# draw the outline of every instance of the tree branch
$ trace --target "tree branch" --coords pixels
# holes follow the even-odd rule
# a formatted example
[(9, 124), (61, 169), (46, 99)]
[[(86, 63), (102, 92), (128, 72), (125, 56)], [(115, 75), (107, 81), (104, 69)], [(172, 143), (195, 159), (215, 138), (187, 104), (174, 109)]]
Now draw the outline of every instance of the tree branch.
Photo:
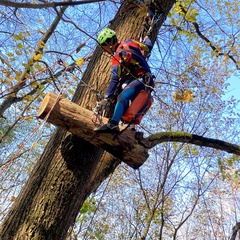
[(209, 138), (208, 138), (194, 134), (183, 132), (162, 132), (160, 133), (154, 134), (148, 137), (147, 140), (149, 141), (150, 145), (151, 148), (157, 145), (158, 144), (165, 142), (174, 142), (189, 143), (203, 147), (208, 147), (216, 149), (221, 150), (238, 155), (240, 155), (240, 146), (233, 144), (220, 140)]
[[(215, 47), (209, 39), (203, 34), (202, 33), (200, 30), (199, 24), (195, 21), (191, 21), (190, 23), (192, 23), (196, 31), (197, 35), (207, 43), (211, 48), (218, 56), (227, 56), (233, 61), (236, 66), (237, 69), (240, 70), (240, 67), (234, 57), (234, 56), (228, 53), (224, 53), (219, 51), (219, 49)], [(186, 17), (187, 12), (181, 4), (180, 3), (181, 10), (185, 15)], [(189, 21), (186, 19), (185, 17), (186, 21)]]
[[(181, 132), (163, 132), (152, 135), (147, 138), (143, 138), (143, 133), (132, 131), (128, 129), (121, 133), (116, 135), (113, 133), (108, 133), (100, 134), (93, 131), (95, 127), (92, 121), (93, 112), (84, 108), (83, 108), (67, 99), (64, 99), (52, 93), (48, 93), (44, 99), (39, 109), (37, 116), (56, 126), (64, 129), (100, 148), (105, 150), (135, 169), (140, 167), (148, 158), (148, 150), (161, 143), (166, 142), (176, 142), (189, 143), (197, 145), (221, 150), (238, 155), (240, 155), (240, 146), (219, 140), (208, 138), (193, 134)], [(107, 123), (108, 119), (103, 117), (103, 123)]]
[(233, 228), (233, 233), (230, 240), (235, 240), (237, 236), (237, 234), (240, 229), (240, 222), (237, 222), (235, 226)]
[(84, 1), (66, 2), (53, 2), (37, 4), (35, 3), (19, 3), (6, 0), (2, 0), (0, 3), (0, 5), (7, 6), (7, 7), (22, 8), (43, 9), (41, 8), (54, 8), (60, 6), (70, 6), (86, 4), (98, 2), (103, 2), (108, 0), (92, 0)]
[[(33, 57), (38, 54), (42, 54), (43, 50), (44, 47), (47, 42), (56, 28), (58, 24), (61, 19), (61, 17), (64, 13), (67, 8), (67, 6), (65, 6), (60, 9), (59, 14), (54, 20), (50, 27), (45, 33), (42, 37), (32, 56), (29, 59), (26, 67), (23, 71), (20, 78), (22, 82), (20, 82), (13, 87), (11, 89), (13, 93), (4, 99), (4, 100), (0, 105), (0, 117), (2, 117), (3, 116), (5, 111), (14, 103), (18, 100), (16, 95), (26, 84), (27, 77), (30, 71), (30, 69), (34, 64), (36, 61)], [(2, 3), (6, 2), (10, 2), (5, 0)], [(0, 4), (1, 5), (2, 1)]]

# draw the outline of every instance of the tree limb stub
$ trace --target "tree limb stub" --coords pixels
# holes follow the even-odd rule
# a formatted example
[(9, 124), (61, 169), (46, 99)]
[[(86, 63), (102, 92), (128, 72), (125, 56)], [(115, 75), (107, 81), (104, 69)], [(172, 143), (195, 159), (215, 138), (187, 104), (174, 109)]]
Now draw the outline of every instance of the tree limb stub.
[[(52, 93), (48, 93), (45, 97), (39, 109), (37, 116), (42, 119), (47, 118), (47, 122), (48, 122), (56, 126), (67, 130), (75, 135), (88, 141), (94, 145), (103, 149), (110, 153), (115, 157), (119, 159), (135, 169), (140, 167), (148, 158), (148, 150), (163, 142), (175, 142), (188, 143), (200, 146), (213, 148), (235, 154), (240, 156), (240, 146), (216, 139), (208, 138), (194, 134), (183, 132), (161, 132), (150, 136), (144, 139), (142, 133), (138, 132), (134, 132), (128, 129), (114, 138), (115, 134), (105, 133), (95, 133), (94, 130), (95, 126), (92, 121), (93, 112), (83, 108), (67, 99), (61, 98), (59, 100), (58, 96)], [(105, 123), (109, 120), (103, 117), (103, 122)]]
[[(52, 93), (48, 93), (45, 97), (39, 109), (37, 116), (42, 119), (47, 118), (46, 121), (56, 126), (67, 130), (75, 135), (88, 141), (94, 145), (103, 149), (110, 153), (127, 164), (134, 169), (138, 168), (147, 160), (148, 156), (148, 148), (146, 148), (139, 138), (139, 133), (129, 130), (128, 129), (119, 135), (113, 140), (115, 134), (107, 133), (103, 133), (99, 134), (94, 132), (94, 128), (96, 127), (91, 120), (93, 113), (92, 111), (83, 108), (67, 99), (61, 98), (59, 100), (58, 96)], [(103, 122), (105, 123), (109, 120), (104, 117)]]

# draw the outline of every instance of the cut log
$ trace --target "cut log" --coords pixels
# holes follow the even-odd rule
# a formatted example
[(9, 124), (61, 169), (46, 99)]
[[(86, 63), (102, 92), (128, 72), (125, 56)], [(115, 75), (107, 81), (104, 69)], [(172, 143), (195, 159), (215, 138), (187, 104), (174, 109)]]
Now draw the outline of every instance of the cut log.
[[(93, 112), (89, 110), (85, 109), (65, 98), (58, 97), (58, 96), (52, 93), (48, 93), (45, 97), (39, 109), (38, 114), (38, 118), (43, 119), (52, 124), (58, 127), (62, 128), (100, 148), (102, 148), (127, 164), (131, 167), (135, 169), (139, 168), (148, 158), (148, 148), (143, 144), (144, 139), (141, 137), (141, 133), (132, 131), (128, 129), (121, 133), (116, 136), (114, 133), (95, 133), (94, 129), (96, 126), (92, 121)], [(109, 120), (107, 118), (103, 118), (103, 122), (105, 123)]]

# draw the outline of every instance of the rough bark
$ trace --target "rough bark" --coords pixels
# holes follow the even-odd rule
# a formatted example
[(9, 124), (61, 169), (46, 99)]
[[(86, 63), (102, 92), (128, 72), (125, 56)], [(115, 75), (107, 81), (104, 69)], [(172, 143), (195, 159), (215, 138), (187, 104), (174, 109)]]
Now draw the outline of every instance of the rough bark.
[[(19, 195), (2, 224), (0, 231), (0, 239), (5, 240), (17, 239), (32, 240), (47, 239), (58, 240), (66, 238), (68, 229), (74, 222), (76, 216), (80, 209), (83, 202), (101, 183), (106, 178), (114, 171), (120, 161), (110, 156), (103, 158), (104, 151), (81, 139), (69, 134), (65, 130), (57, 129), (53, 135), (45, 150), (30, 176), (28, 181)], [(138, 15), (139, 5), (132, 1), (124, 1), (121, 7), (115, 17), (111, 22), (110, 27), (116, 31), (120, 39), (133, 38), (137, 38), (143, 23), (143, 17)], [(82, 80), (92, 86), (93, 88), (105, 91), (110, 75), (110, 60), (108, 56), (102, 55), (102, 51), (98, 46), (93, 55), (85, 72)], [(88, 90), (82, 88), (80, 83), (72, 100), (85, 108), (87, 107), (91, 108), (95, 103), (95, 96)], [(175, 2), (175, 0), (163, 1), (165, 0), (159, 0), (154, 2), (163, 9), (165, 17)], [(153, 40), (155, 40), (158, 29), (154, 29)], [(164, 17), (158, 24), (158, 28), (162, 25)]]

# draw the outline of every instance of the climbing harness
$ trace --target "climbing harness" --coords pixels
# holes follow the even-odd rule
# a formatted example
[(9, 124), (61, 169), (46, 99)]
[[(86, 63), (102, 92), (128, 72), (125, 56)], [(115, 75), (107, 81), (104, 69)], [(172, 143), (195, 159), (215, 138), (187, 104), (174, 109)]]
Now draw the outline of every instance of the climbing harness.
[[(144, 74), (144, 72), (138, 72), (137, 76), (131, 76), (135, 79), (137, 79), (140, 81), (139, 77), (144, 75), (144, 84), (148, 90), (142, 90), (136, 98), (134, 103), (134, 99), (130, 106), (128, 114), (131, 113), (132, 115), (128, 115), (128, 118), (124, 118), (127, 116), (123, 116), (123, 122), (129, 124), (139, 124), (143, 116), (147, 111), (150, 107), (153, 101), (150, 93), (153, 88), (149, 84), (151, 79), (151, 75)], [(145, 4), (148, 8), (147, 14), (144, 18), (143, 28), (140, 34), (140, 41), (141, 43), (145, 36), (149, 36), (152, 32), (153, 29), (163, 17), (163, 11), (152, 1), (138, 1), (140, 5)], [(105, 97), (85, 82), (81, 80), (80, 84), (88, 88), (97, 95), (97, 101), (95, 106), (92, 110), (93, 114), (91, 119), (94, 124), (102, 126), (103, 122), (103, 118), (106, 112), (106, 108), (103, 109), (100, 103)], [(134, 54), (130, 49), (131, 46), (137, 48), (141, 48), (140, 43), (136, 41), (130, 44), (129, 46), (123, 42), (121, 43), (123, 50), (127, 52), (126, 58), (124, 59), (121, 54), (119, 54), (121, 58), (120, 62), (124, 69), (128, 68), (130, 64), (130, 59), (132, 59), (132, 54)], [(72, 73), (77, 66), (74, 64), (69, 67), (66, 67), (61, 59), (58, 59), (58, 64), (59, 64), (65, 67), (65, 71)], [(141, 49), (141, 52), (146, 56), (144, 53), (147, 52), (147, 49)], [(138, 104), (136, 103), (138, 99), (143, 99)], [(131, 73), (127, 70), (127, 74), (131, 75)]]
[[(131, 40), (133, 41), (131, 42), (126, 43), (125, 41), (121, 41), (119, 46), (118, 49), (119, 55), (121, 59), (121, 61), (120, 63), (125, 65), (125, 67), (128, 67), (132, 60), (132, 56), (133, 54), (139, 57), (139, 58), (143, 58), (143, 56), (147, 55), (148, 51), (149, 53), (149, 48), (144, 44), (135, 40)], [(142, 55), (140, 56), (137, 52), (132, 49), (130, 49), (130, 47), (138, 49), (141, 53)], [(123, 58), (122, 53), (123, 52), (127, 53), (126, 54), (125, 58)], [(141, 73), (137, 74), (140, 75)], [(145, 60), (145, 57), (144, 58)]]

